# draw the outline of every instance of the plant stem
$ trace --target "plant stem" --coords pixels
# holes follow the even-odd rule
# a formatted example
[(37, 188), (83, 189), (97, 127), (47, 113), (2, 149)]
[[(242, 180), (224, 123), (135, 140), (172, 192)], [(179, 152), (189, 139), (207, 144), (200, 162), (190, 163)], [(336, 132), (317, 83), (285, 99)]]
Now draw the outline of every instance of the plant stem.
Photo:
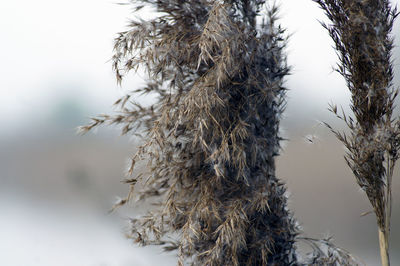
[(390, 266), (389, 256), (388, 243), (388, 234), (386, 234), (380, 229), (378, 230), (379, 236), (379, 240), (380, 250), (381, 260), (382, 266)]
[(385, 203), (385, 207), (384, 228), (379, 228), (379, 239), (380, 251), (382, 266), (390, 266), (389, 253), (389, 245), (390, 227), (390, 223), (392, 207), (392, 193), (391, 189), (393, 172), (393, 167), (391, 157), (388, 151), (386, 154), (387, 165), (386, 166), (386, 180)]

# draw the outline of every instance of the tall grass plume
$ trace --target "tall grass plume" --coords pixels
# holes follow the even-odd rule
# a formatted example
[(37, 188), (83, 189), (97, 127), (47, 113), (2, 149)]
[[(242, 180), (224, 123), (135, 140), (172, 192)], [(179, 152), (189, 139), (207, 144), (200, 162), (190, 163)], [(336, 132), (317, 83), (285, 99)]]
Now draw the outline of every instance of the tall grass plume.
[(389, 265), (389, 248), (390, 220), (392, 208), (392, 181), (394, 166), (399, 156), (400, 140), (400, 123), (398, 119), (393, 119), (394, 102), (398, 92), (393, 86), (393, 65), (391, 57), (393, 46), (393, 40), (391, 33), (394, 21), (398, 14), (396, 8), (392, 8), (389, 0), (315, 0), (325, 12), (332, 24), (322, 24), (328, 31), (334, 43), (340, 61), (336, 70), (345, 78), (351, 97), (351, 109), (354, 115), (348, 115), (343, 112), (339, 112), (336, 105), (331, 105), (329, 110), (346, 123), (350, 133), (341, 133), (327, 125), (347, 148), (346, 161), (353, 173), (359, 185), (366, 194), (372, 206), (377, 219), (382, 265)]
[[(178, 250), (179, 265), (339, 265), (344, 262), (349, 265), (358, 264), (347, 252), (332, 245), (329, 241), (306, 239), (315, 250), (302, 259), (297, 252), (296, 243), (299, 239), (299, 226), (288, 209), (285, 184), (275, 175), (275, 159), (280, 150), (279, 124), (286, 104), (284, 80), (289, 73), (284, 50), (286, 43), (286, 32), (277, 22), (278, 7), (261, 0), (238, 1), (234, 0), (219, 1), (203, 0), (190, 1), (172, 0), (144, 0), (139, 2), (130, 1), (135, 10), (141, 9), (144, 5), (154, 7), (158, 14), (156, 18), (145, 20), (136, 19), (130, 22), (128, 30), (120, 33), (116, 39), (113, 66), (119, 83), (127, 73), (143, 67), (150, 77), (145, 86), (129, 93), (115, 103), (119, 110), (117, 115), (104, 115), (93, 119), (91, 124), (80, 128), (84, 133), (104, 123), (122, 125), (122, 134), (135, 134), (142, 138), (143, 143), (134, 157), (125, 182), (132, 187), (127, 197), (118, 202), (118, 206), (129, 202), (135, 195), (141, 200), (151, 200), (159, 206), (146, 215), (131, 219), (130, 237), (142, 245), (162, 245), (166, 251)], [(155, 103), (146, 106), (134, 101), (135, 94), (150, 94), (157, 95)], [(140, 161), (147, 161), (147, 170), (140, 171), (135, 165)]]

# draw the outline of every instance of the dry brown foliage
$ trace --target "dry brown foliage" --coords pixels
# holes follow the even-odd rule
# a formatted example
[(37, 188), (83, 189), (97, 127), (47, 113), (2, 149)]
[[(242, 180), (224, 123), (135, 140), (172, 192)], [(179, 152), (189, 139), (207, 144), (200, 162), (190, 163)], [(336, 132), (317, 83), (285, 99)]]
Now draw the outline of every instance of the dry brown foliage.
[(354, 117), (339, 113), (335, 105), (330, 105), (330, 110), (347, 124), (349, 130), (348, 134), (338, 132), (330, 127), (339, 139), (346, 147), (348, 151), (345, 157), (347, 163), (353, 172), (359, 185), (366, 193), (376, 215), (380, 234), (383, 259), (382, 263), (388, 266), (388, 243), (392, 202), (391, 188), (394, 165), (398, 158), (400, 145), (400, 121), (392, 118), (394, 106), (394, 101), (398, 93), (393, 87), (393, 70), (391, 56), (393, 41), (391, 32), (394, 20), (398, 14), (396, 8), (392, 8), (389, 0), (315, 0), (326, 13), (332, 24), (323, 26), (328, 30), (334, 42), (340, 61), (337, 70), (345, 79), (352, 98), (351, 107)]
[[(113, 66), (119, 82), (129, 71), (144, 67), (150, 77), (147, 84), (115, 102), (121, 113), (114, 116), (104, 115), (94, 119), (90, 125), (80, 128), (84, 132), (104, 123), (123, 125), (122, 133), (140, 135), (144, 143), (132, 160), (126, 183), (130, 184), (131, 190), (127, 198), (117, 203), (122, 206), (136, 195), (142, 200), (156, 199), (159, 206), (144, 216), (131, 219), (132, 228), (129, 236), (139, 243), (145, 245), (151, 244), (164, 245), (166, 250), (178, 250), (179, 264), (210, 265), (307, 265), (298, 261), (295, 244), (299, 229), (287, 207), (286, 187), (275, 175), (275, 158), (280, 150), (279, 122), (286, 103), (283, 82), (289, 71), (283, 50), (286, 43), (285, 32), (276, 22), (278, 8), (259, 0), (245, 1), (222, 1), (200, 0), (192, 1), (170, 0), (143, 0), (141, 5), (131, 2), (137, 11), (146, 4), (155, 8), (160, 15), (153, 19), (132, 21), (127, 31), (121, 32), (116, 39)], [(325, 265), (339, 265), (338, 258), (345, 254), (327, 241), (313, 241), (313, 247), (317, 247), (317, 251), (309, 256), (307, 264), (324, 260)], [(149, 107), (133, 102), (134, 94), (156, 94), (157, 101)], [(147, 161), (147, 172), (141, 172), (135, 167), (135, 163), (142, 160)], [(349, 255), (342, 258), (350, 264), (356, 264)], [(136, 183), (140, 183), (143, 189), (133, 191)], [(318, 247), (322, 244), (329, 243), (327, 250)]]

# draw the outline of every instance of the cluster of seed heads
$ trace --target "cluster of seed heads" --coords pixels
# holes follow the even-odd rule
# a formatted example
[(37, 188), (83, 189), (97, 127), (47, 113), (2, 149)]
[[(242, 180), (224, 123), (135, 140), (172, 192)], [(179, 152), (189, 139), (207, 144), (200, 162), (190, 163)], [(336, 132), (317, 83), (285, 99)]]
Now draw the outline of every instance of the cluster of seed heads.
[[(178, 250), (180, 265), (357, 265), (356, 261), (345, 251), (336, 247), (328, 240), (317, 240), (299, 236), (299, 226), (288, 209), (285, 184), (275, 176), (275, 159), (280, 150), (279, 122), (286, 104), (285, 97), (284, 79), (289, 73), (284, 50), (286, 43), (285, 31), (276, 23), (278, 7), (261, 0), (213, 0), (142, 0), (140, 4), (130, 1), (136, 11), (147, 5), (155, 8), (159, 15), (154, 19), (130, 21), (128, 30), (120, 33), (116, 39), (113, 66), (119, 83), (128, 72), (143, 68), (150, 75), (147, 84), (115, 102), (120, 112), (113, 116), (104, 115), (93, 119), (91, 124), (80, 128), (84, 132), (105, 123), (122, 125), (122, 133), (135, 135), (142, 138), (143, 143), (134, 157), (125, 182), (132, 187), (127, 197), (118, 201), (117, 206), (127, 203), (136, 195), (140, 200), (152, 200), (158, 206), (145, 215), (131, 219), (130, 237), (142, 245), (156, 244), (164, 246), (165, 250)], [(156, 94), (156, 101), (147, 107), (134, 101), (135, 94)], [(296, 249), (296, 241), (307, 241), (315, 252), (301, 256)], [(384, 103), (375, 103), (375, 94), (371, 94), (366, 106), (380, 115), (377, 104), (391, 104), (392, 96)], [(140, 161), (147, 161), (147, 166), (142, 171), (134, 165)], [(375, 84), (372, 80), (369, 87)]]
[(315, 0), (325, 12), (331, 22), (329, 25), (324, 24), (334, 42), (340, 60), (337, 70), (345, 79), (351, 95), (351, 109), (354, 115), (339, 114), (336, 106), (331, 104), (330, 109), (334, 114), (345, 122), (349, 129), (349, 133), (341, 133), (329, 127), (346, 147), (348, 151), (345, 158), (359, 185), (365, 192), (375, 212), (380, 233), (382, 264), (389, 265), (388, 246), (388, 241), (390, 230), (390, 221), (392, 205), (392, 179), (395, 163), (399, 157), (400, 141), (400, 121), (392, 117), (395, 99), (398, 93), (397, 89), (393, 88), (393, 70), (391, 56), (393, 41), (391, 34), (393, 23), (398, 14), (396, 8), (392, 8), (389, 0)]

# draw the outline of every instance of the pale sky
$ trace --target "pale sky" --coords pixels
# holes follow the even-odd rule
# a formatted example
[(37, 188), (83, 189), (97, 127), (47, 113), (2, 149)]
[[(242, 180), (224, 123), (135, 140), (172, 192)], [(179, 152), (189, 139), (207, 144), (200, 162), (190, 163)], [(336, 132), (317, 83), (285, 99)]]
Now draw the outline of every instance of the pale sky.
[[(67, 1), (47, 0), (19, 0), (17, 1), (3, 1), (0, 10), (0, 35), (2, 39), (0, 43), (0, 114), (0, 123), (10, 127), (23, 123), (25, 119), (31, 119), (33, 115), (41, 115), (51, 106), (52, 102), (60, 98), (74, 95), (90, 105), (109, 107), (122, 92), (135, 86), (135, 79), (130, 79), (124, 83), (122, 89), (117, 86), (108, 61), (111, 57), (113, 40), (117, 32), (124, 30), (130, 14), (129, 6), (117, 5), (118, 0), (71, 0)], [(318, 105), (325, 110), (328, 102), (332, 101), (346, 104), (348, 97), (342, 78), (331, 70), (337, 59), (330, 38), (317, 20), (324, 20), (324, 14), (312, 0), (281, 0), (281, 22), (291, 35), (289, 46), (289, 62), (293, 67), (293, 74), (288, 79), (287, 86), (291, 91), (289, 95), (289, 107), (305, 101)]]

